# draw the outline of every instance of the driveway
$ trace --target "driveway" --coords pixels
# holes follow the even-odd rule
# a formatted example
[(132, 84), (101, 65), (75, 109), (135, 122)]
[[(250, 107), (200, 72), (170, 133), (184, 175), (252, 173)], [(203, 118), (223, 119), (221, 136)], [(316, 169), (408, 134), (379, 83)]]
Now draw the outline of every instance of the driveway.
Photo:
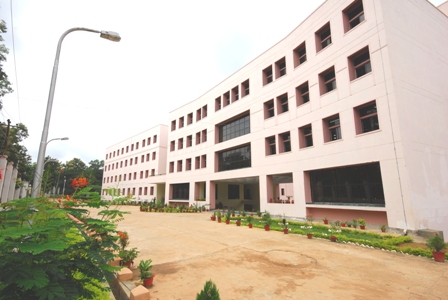
[(134, 261), (136, 266), (141, 259), (153, 259), (153, 271), (156, 275), (153, 286), (149, 289), (152, 300), (183, 299), (196, 299), (196, 295), (203, 287), (206, 281), (210, 279), (217, 285), (221, 299), (408, 299), (448, 299), (448, 263), (435, 263), (431, 259), (332, 242), (314, 238), (310, 240), (303, 236), (272, 231), (268, 232), (259, 229), (214, 222), (210, 220), (210, 213), (143, 213), (136, 206), (123, 206), (121, 210), (133, 212), (117, 225), (120, 230), (127, 231), (130, 236), (130, 247), (137, 247), (140, 251), (139, 257)]

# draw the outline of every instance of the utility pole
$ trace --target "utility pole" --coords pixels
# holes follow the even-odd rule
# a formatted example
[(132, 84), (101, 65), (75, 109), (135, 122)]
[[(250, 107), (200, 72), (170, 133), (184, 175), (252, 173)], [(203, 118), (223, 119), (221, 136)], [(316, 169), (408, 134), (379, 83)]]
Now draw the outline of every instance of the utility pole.
[(8, 124), (7, 127), (5, 142), (4, 147), (2, 154), (2, 155), (6, 155), (5, 154), (7, 147), (9, 138), (10, 126), (11, 122), (9, 118), (7, 121)]

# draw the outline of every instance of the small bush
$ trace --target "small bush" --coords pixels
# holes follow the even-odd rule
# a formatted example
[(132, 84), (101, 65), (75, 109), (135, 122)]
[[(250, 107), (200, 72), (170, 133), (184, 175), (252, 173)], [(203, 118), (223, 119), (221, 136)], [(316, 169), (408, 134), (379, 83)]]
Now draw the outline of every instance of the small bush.
[(214, 283), (210, 280), (205, 283), (204, 288), (201, 292), (197, 294), (197, 296), (196, 300), (220, 300), (219, 291)]

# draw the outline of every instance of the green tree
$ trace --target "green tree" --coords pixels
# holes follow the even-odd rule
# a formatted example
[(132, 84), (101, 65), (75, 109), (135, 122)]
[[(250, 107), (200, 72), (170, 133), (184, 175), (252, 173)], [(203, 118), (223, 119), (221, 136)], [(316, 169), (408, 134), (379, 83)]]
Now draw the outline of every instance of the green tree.
[(103, 175), (104, 161), (102, 160), (96, 160), (89, 161), (89, 165), (86, 170), (85, 175), (87, 178), (92, 188), (92, 191), (99, 192), (101, 192), (101, 188)]
[[(58, 160), (49, 156), (45, 158), (44, 168), (44, 172), (42, 177), (41, 188), (44, 193), (51, 193), (52, 189), (55, 188), (57, 193), (57, 188), (60, 187), (62, 169), (62, 163)], [(62, 187), (58, 190), (62, 193)]]
[(65, 192), (65, 194), (73, 194), (74, 190), (71, 186), (71, 184), (72, 180), (78, 177), (86, 177), (87, 166), (82, 160), (78, 158), (75, 158), (65, 163), (63, 167), (63, 173), (66, 179)]
[[(10, 93), (14, 92), (13, 91), (11, 87), (11, 83), (9, 82), (7, 74), (4, 72), (3, 67), (3, 62), (6, 61), (6, 56), (9, 52), (8, 48), (2, 43), (0, 45), (0, 110), (2, 107), (2, 99), (6, 94)], [(8, 31), (7, 30), (6, 24), (2, 19), (0, 22), (0, 33), (4, 34)], [(4, 40), (1, 34), (0, 35), (0, 42), (3, 42)]]

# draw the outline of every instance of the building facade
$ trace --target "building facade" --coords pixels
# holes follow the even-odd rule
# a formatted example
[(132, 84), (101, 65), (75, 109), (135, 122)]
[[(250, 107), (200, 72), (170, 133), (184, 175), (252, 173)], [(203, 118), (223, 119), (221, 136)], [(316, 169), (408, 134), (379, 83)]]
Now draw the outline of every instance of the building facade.
[(219, 207), (263, 211), (303, 218), (310, 213), (316, 218), (347, 220), (363, 218), (370, 224), (386, 224), (390, 227), (406, 230), (431, 229), (443, 230), (448, 237), (448, 108), (448, 17), (425, 0), (327, 0), (289, 35), (199, 98), (170, 113), (167, 135), (166, 174), (144, 180), (163, 191), (166, 204), (194, 204), (198, 198), (204, 198), (211, 208)]

